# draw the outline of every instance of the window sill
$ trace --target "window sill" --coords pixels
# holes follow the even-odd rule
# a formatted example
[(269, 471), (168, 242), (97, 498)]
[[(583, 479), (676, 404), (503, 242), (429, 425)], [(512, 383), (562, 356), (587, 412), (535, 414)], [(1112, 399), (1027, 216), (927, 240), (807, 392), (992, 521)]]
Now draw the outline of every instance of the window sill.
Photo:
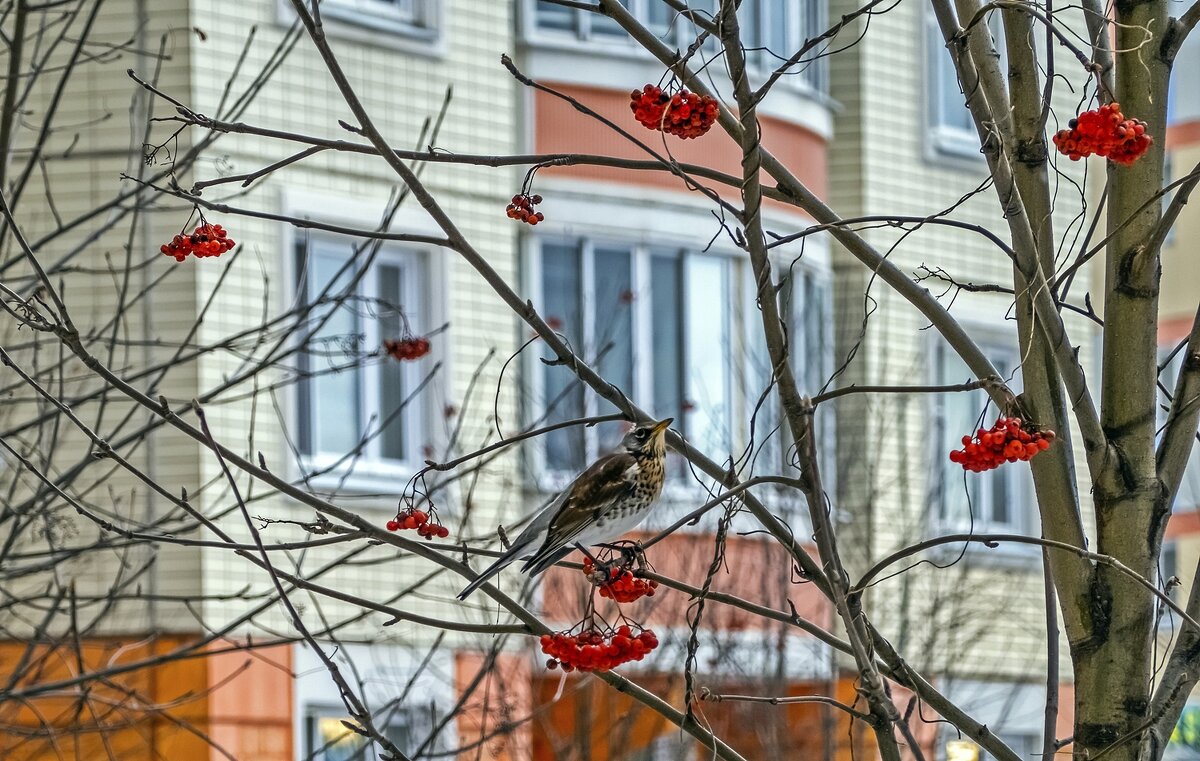
[[(940, 564), (952, 562), (959, 558), (971, 565), (1002, 568), (1029, 569), (1031, 560), (1040, 558), (1040, 550), (1038, 545), (1012, 542), (1001, 542), (992, 548), (979, 541), (971, 542), (956, 542), (938, 546), (929, 550), (929, 556)], [(1025, 534), (1026, 532), (1011, 526), (981, 526), (977, 524), (972, 527), (965, 526), (941, 525), (935, 527), (936, 536), (972, 533), (976, 535), (997, 534)], [(1036, 568), (1040, 573), (1041, 569), (1040, 563)]]
[[(378, 494), (388, 502), (394, 502), (399, 496), (404, 484), (420, 469), (421, 465), (413, 463), (376, 461), (360, 459), (333, 466), (341, 458), (329, 456), (315, 456), (302, 459), (300, 466), (302, 472), (296, 474), (293, 479), (316, 490), (365, 495)], [(304, 474), (320, 472), (305, 479)]]
[(931, 163), (964, 167), (978, 167), (985, 161), (976, 134), (970, 131), (948, 128), (930, 127), (929, 132), (929, 139), (925, 144), (925, 159)]

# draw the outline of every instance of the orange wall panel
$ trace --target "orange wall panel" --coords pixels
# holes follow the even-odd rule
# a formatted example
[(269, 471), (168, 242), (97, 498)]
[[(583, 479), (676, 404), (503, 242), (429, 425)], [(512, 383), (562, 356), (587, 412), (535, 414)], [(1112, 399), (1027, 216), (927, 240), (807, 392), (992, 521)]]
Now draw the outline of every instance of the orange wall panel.
[[(143, 635), (124, 638), (94, 638), (83, 641), (77, 653), (68, 640), (28, 646), (24, 642), (0, 641), (0, 680), (7, 684), (19, 666), (12, 692), (0, 701), (0, 757), (10, 761), (37, 761), (61, 758), (107, 758), (111, 755), (123, 759), (181, 758), (198, 759), (207, 758), (208, 745), (201, 736), (180, 727), (191, 727), (203, 733), (207, 717), (205, 667), (202, 658), (157, 664), (157, 657), (170, 654), (187, 643), (183, 637)], [(77, 684), (64, 683), (83, 673), (97, 674), (144, 662), (146, 667), (107, 676), (105, 680), (91, 678)], [(48, 685), (63, 683), (48, 692), (38, 692), (39, 685)]]
[[(684, 140), (647, 130), (633, 119), (629, 106), (629, 92), (574, 85), (547, 83), (553, 88), (578, 100), (637, 137), (661, 155), (669, 148), (670, 155), (680, 162), (699, 164), (741, 177), (741, 148), (718, 127), (700, 138)], [(646, 160), (652, 157), (597, 120), (581, 113), (568, 103), (550, 94), (538, 91), (534, 95), (535, 151), (539, 153), (582, 153)], [(788, 167), (818, 196), (826, 195), (826, 143), (820, 136), (805, 127), (772, 117), (760, 117), (763, 133), (763, 145)], [(548, 176), (560, 176), (663, 188), (687, 192), (679, 178), (666, 171), (634, 171), (619, 168), (575, 165), (542, 169)], [(722, 196), (737, 198), (737, 189), (721, 187)], [(764, 182), (775, 184), (764, 176)]]
[[(291, 761), (293, 754), (292, 645), (285, 644), (268, 647), (256, 648), (253, 652), (237, 651), (216, 653), (206, 659), (208, 670), (210, 734), (214, 741), (237, 758), (259, 761)], [(215, 751), (209, 757), (214, 761), (222, 756)]]
[[(214, 742), (233, 756), (261, 761), (292, 761), (290, 644), (257, 648), (253, 654), (244, 651), (205, 653), (188, 648), (189, 638), (177, 636), (133, 635), (86, 639), (77, 653), (68, 640), (29, 646), (22, 642), (0, 641), (0, 684), (6, 685), (20, 666), (11, 694), (0, 696), (0, 757), (8, 761), (39, 761), (64, 758), (97, 759), (118, 758), (122, 761), (150, 761), (167, 758), (197, 761), (227, 757), (213, 748)], [(65, 683), (82, 673), (92, 675), (78, 684)], [(38, 687), (57, 684), (56, 688), (42, 693)], [(115, 669), (131, 666), (132, 670), (116, 673)]]
[[(775, 542), (753, 537), (727, 536), (725, 547), (725, 563), (713, 579), (712, 590), (726, 593), (779, 610), (789, 611), (789, 601), (804, 619), (826, 627), (832, 622), (832, 608), (811, 584), (793, 583), (791, 558)], [(714, 551), (713, 535), (678, 531), (647, 550), (647, 559), (658, 573), (700, 587), (704, 582)], [(547, 621), (574, 622), (581, 618), (590, 588), (580, 571), (554, 567), (547, 572), (543, 590), (543, 602)], [(685, 593), (661, 587), (656, 594), (622, 608), (627, 615), (656, 629), (685, 626), (689, 600)], [(716, 603), (708, 607), (705, 614), (709, 627), (719, 630), (739, 630), (775, 627), (779, 624), (727, 605)], [(597, 605), (609, 602), (596, 597)], [(648, 533), (633, 538), (649, 538)], [(569, 559), (580, 560), (577, 553)]]
[[(496, 761), (526, 761), (531, 757), (529, 724), (523, 721), (530, 713), (533, 701), (529, 660), (525, 654), (501, 653), (489, 669), (485, 654), (461, 652), (455, 658), (455, 692), (459, 695), (472, 691), (457, 718), (458, 744), (465, 749), (458, 757), (465, 760), (483, 757)], [(511, 721), (518, 725), (511, 730), (506, 727)], [(477, 749), (481, 742), (485, 752), (481, 755)]]

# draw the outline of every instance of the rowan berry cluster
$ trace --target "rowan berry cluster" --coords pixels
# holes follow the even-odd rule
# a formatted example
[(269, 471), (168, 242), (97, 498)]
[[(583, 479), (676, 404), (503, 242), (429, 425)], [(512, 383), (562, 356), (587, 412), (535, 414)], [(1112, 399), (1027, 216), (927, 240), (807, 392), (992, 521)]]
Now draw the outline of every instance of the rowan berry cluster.
[(1069, 122), (1069, 129), (1059, 131), (1053, 137), (1053, 141), (1060, 152), (1074, 161), (1095, 154), (1125, 166), (1131, 165), (1146, 152), (1152, 141), (1151, 135), (1146, 134), (1147, 123), (1138, 119), (1126, 118), (1121, 112), (1119, 103), (1113, 102), (1094, 110), (1085, 111)]
[(448, 537), (449, 531), (445, 526), (436, 522), (436, 516), (431, 516), (424, 511), (410, 507), (399, 512), (395, 519), (388, 521), (386, 525), (387, 530), (393, 532), (400, 530), (416, 530), (420, 536), (427, 539)]
[(962, 465), (965, 470), (981, 472), (993, 469), (1006, 462), (1027, 461), (1040, 452), (1048, 449), (1055, 436), (1052, 430), (1039, 430), (1017, 417), (999, 417), (991, 429), (979, 429), (974, 437), (962, 436), (963, 449), (951, 451), (948, 457), (951, 461)]
[(583, 572), (592, 584), (598, 588), (601, 596), (619, 603), (633, 602), (644, 596), (654, 596), (658, 586), (657, 582), (636, 577), (629, 569), (604, 563), (597, 567), (591, 558), (585, 558), (583, 562)]
[(160, 251), (165, 255), (174, 257), (178, 262), (182, 262), (190, 253), (198, 258), (215, 257), (231, 249), (237, 244), (233, 240), (227, 237), (227, 233), (221, 225), (205, 224), (198, 225), (190, 235), (176, 234), (169, 243), (160, 246)]
[(384, 340), (383, 347), (387, 354), (398, 361), (415, 360), (428, 354), (431, 347), (429, 340), (424, 337), (410, 337), (394, 340)]
[(671, 95), (654, 85), (648, 84), (641, 90), (632, 90), (630, 107), (638, 122), (648, 129), (658, 130), (686, 139), (695, 138), (707, 133), (719, 116), (719, 106), (717, 100), (711, 96), (696, 94), (683, 89)]
[(541, 640), (542, 651), (551, 657), (547, 660), (547, 667), (552, 670), (561, 666), (564, 672), (578, 671), (585, 672), (610, 670), (629, 661), (640, 661), (660, 644), (652, 629), (642, 629), (636, 636), (628, 625), (623, 625), (615, 630), (602, 631), (593, 627), (574, 635), (564, 632), (542, 635)]
[(511, 203), (506, 207), (506, 213), (509, 218), (535, 225), (544, 220), (543, 213), (534, 211), (533, 206), (541, 203), (543, 199), (540, 195), (532, 195), (520, 194), (512, 197)]

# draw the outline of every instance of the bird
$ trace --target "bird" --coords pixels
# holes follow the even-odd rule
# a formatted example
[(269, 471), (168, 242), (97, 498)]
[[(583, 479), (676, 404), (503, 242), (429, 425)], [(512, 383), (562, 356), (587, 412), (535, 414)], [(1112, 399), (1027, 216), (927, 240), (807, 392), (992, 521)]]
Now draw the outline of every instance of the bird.
[(665, 432), (674, 419), (667, 418), (653, 423), (638, 424), (625, 435), (616, 451), (601, 457), (572, 481), (551, 503), (538, 513), (512, 544), (510, 548), (459, 593), (458, 599), (464, 600), (480, 586), (518, 558), (526, 558), (521, 570), (531, 576), (541, 573), (567, 555), (576, 547), (585, 547), (613, 541), (634, 528), (644, 519), (660, 495), (665, 478)]

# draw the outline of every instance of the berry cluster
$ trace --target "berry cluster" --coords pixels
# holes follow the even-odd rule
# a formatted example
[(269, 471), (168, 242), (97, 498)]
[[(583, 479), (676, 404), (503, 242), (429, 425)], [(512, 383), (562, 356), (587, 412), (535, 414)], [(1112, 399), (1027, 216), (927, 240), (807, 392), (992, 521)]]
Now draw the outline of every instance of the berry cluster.
[(178, 234), (173, 237), (172, 241), (160, 247), (161, 253), (175, 258), (178, 262), (182, 262), (191, 253), (199, 258), (214, 257), (232, 249), (236, 245), (234, 241), (227, 237), (227, 233), (221, 225), (205, 224), (198, 225), (189, 236)]
[(658, 586), (658, 582), (635, 577), (632, 571), (621, 567), (602, 563), (598, 569), (592, 559), (585, 557), (582, 571), (591, 583), (597, 587), (601, 596), (619, 603), (633, 602), (644, 596), (653, 596)]
[(633, 660), (640, 661), (659, 644), (657, 637), (651, 629), (643, 629), (636, 636), (628, 625), (622, 625), (618, 629), (604, 632), (592, 627), (575, 635), (565, 632), (541, 635), (541, 650), (550, 657), (546, 666), (551, 670), (561, 666), (566, 673), (576, 670), (583, 672), (606, 671)]
[(979, 428), (974, 439), (968, 435), (961, 438), (965, 449), (951, 451), (948, 457), (951, 461), (962, 465), (965, 470), (981, 472), (995, 468), (1006, 462), (1027, 461), (1040, 452), (1048, 449), (1055, 436), (1052, 430), (1037, 430), (1017, 417), (999, 417), (991, 429)]
[(1085, 111), (1069, 122), (1069, 129), (1059, 131), (1053, 137), (1053, 141), (1060, 152), (1074, 161), (1095, 154), (1125, 166), (1133, 164), (1150, 146), (1152, 139), (1146, 132), (1147, 123), (1138, 119), (1127, 119), (1121, 112), (1119, 103), (1113, 102), (1094, 110)]
[(395, 519), (388, 521), (386, 525), (387, 530), (393, 532), (400, 530), (416, 530), (420, 536), (427, 539), (448, 537), (449, 531), (445, 526), (436, 522), (436, 518), (419, 509), (407, 508), (399, 512)]
[(520, 194), (512, 197), (511, 203), (506, 207), (506, 213), (509, 218), (535, 225), (544, 220), (543, 213), (534, 211), (533, 206), (541, 203), (543, 199), (540, 195), (531, 195)]
[(387, 354), (398, 361), (415, 360), (420, 358), (429, 353), (431, 346), (429, 340), (424, 337), (407, 337), (397, 340), (384, 340), (383, 347)]
[(630, 107), (638, 122), (648, 129), (659, 130), (686, 139), (699, 137), (709, 131), (719, 115), (719, 106), (717, 100), (711, 96), (695, 94), (683, 89), (672, 95), (665, 92), (658, 86), (648, 84), (641, 90), (632, 90)]

